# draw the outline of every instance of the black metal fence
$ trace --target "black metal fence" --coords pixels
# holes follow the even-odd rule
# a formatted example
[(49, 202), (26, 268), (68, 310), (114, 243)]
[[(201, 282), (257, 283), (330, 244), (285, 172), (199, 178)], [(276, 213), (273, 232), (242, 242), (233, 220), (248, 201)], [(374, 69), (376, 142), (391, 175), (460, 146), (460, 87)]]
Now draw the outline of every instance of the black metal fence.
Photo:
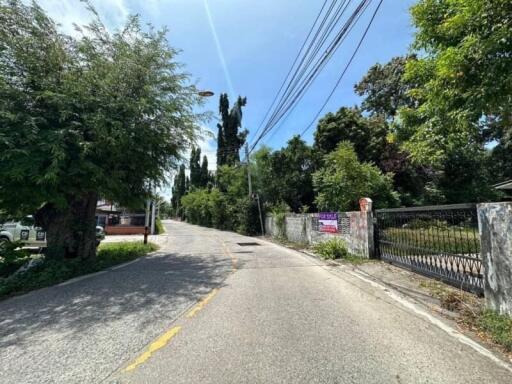
[(473, 203), (453, 205), (422, 207), (398, 209), (384, 209), (376, 211), (376, 248), (382, 260), (404, 267), (425, 275), (437, 278), (460, 288), (479, 294), (483, 294), (483, 269), (480, 254), (480, 243), (476, 207)]

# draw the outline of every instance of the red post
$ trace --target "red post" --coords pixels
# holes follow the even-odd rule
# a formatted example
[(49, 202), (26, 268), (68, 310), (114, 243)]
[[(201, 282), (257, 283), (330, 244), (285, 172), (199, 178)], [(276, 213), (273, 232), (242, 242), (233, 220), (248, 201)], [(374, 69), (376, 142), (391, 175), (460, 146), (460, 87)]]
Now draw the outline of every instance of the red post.
[(144, 233), (144, 244), (147, 244), (148, 240), (149, 228), (148, 226), (145, 226)]

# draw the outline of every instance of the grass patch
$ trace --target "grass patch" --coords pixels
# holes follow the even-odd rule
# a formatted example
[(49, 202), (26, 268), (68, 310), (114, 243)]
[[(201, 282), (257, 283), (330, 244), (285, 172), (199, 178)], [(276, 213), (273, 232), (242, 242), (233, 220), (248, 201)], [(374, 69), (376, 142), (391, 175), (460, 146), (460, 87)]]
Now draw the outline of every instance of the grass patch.
[(370, 259), (362, 257), (357, 255), (350, 254), (342, 259), (352, 264), (359, 265), (369, 263), (374, 261)]
[(95, 272), (126, 262), (130, 261), (147, 254), (158, 249), (157, 245), (150, 243), (145, 245), (141, 242), (126, 242), (124, 243), (115, 243), (103, 244), (99, 247), (96, 259), (90, 262), (86, 262), (79, 260), (47, 260), (23, 273), (12, 275), (8, 277), (0, 278), (0, 298), (4, 298), (11, 295), (18, 294), (45, 287), (54, 285), (79, 276)]
[(460, 315), (459, 323), (464, 326), (474, 331), (486, 340), (490, 340), (496, 344), (501, 346), (508, 352), (512, 352), (512, 317), (505, 315), (500, 315), (495, 311), (484, 308), (482, 302), (473, 294), (459, 290), (455, 290), (439, 282), (433, 281), (431, 282), (421, 282), (420, 287), (429, 289), (433, 296), (438, 298), (442, 307), (451, 311), (456, 312)]
[(501, 315), (494, 311), (490, 310), (484, 310), (479, 315), (477, 321), (477, 326), (488, 335), (492, 341), (504, 347), (508, 352), (512, 352), (512, 318), (505, 315)]

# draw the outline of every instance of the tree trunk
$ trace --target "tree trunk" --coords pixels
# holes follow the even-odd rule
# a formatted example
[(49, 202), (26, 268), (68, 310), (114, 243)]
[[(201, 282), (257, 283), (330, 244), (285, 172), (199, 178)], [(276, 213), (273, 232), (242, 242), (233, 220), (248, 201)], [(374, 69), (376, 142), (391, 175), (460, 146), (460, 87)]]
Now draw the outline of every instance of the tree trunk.
[(66, 208), (60, 209), (51, 204), (47, 204), (37, 211), (35, 217), (37, 224), (41, 226), (46, 230), (47, 242), (47, 248), (46, 257), (54, 259), (73, 258), (79, 258), (85, 260), (93, 260), (96, 255), (95, 213), (97, 202), (97, 193), (90, 192), (79, 196), (75, 196), (70, 199)]

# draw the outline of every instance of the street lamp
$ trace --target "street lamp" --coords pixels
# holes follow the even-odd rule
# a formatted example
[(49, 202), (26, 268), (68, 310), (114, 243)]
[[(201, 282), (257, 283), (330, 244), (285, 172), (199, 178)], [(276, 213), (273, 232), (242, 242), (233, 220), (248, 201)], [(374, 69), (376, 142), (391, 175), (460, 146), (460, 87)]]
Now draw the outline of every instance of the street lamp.
[(209, 90), (201, 90), (203, 91), (198, 91), (197, 94), (198, 95), (202, 97), (211, 97), (215, 95), (214, 92), (213, 92)]

